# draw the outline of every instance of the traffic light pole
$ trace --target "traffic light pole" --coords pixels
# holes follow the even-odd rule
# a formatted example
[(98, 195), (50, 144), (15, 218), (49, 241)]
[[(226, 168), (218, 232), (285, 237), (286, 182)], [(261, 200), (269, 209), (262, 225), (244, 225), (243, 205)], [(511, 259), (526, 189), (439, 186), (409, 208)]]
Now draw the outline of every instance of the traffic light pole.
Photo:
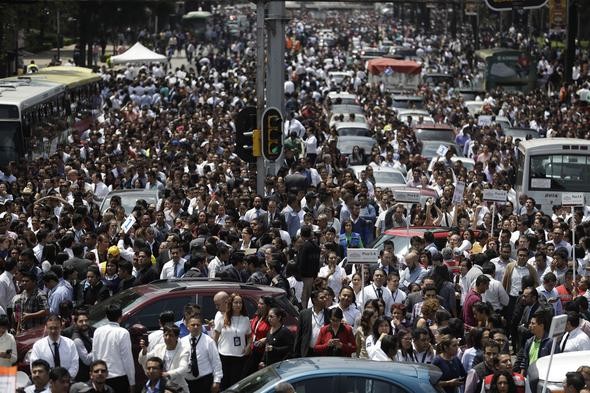
[[(264, 111), (265, 105), (264, 89), (265, 85), (265, 52), (264, 37), (265, 28), (264, 24), (265, 8), (265, 2), (262, 0), (258, 0), (257, 3), (257, 58), (256, 81), (257, 115), (257, 126), (260, 131), (262, 127), (262, 115)], [(258, 195), (264, 195), (264, 184), (266, 173), (264, 162), (264, 157), (260, 156), (256, 160), (256, 166), (257, 172), (256, 179), (256, 190)]]
[[(285, 1), (282, 0), (278, 1), (272, 0), (268, 2), (268, 14), (266, 20), (267, 24), (268, 56), (267, 80), (266, 87), (267, 98), (266, 107), (274, 107), (279, 110), (283, 118), (284, 109), (285, 105), (284, 100), (284, 91), (285, 71), (284, 66), (285, 44), (285, 24), (287, 20), (285, 13)], [(281, 152), (276, 161), (267, 161), (269, 172), (275, 176), (280, 168), (280, 163), (283, 156), (282, 151), (282, 139), (281, 141)], [(280, 136), (284, 135), (283, 131)]]

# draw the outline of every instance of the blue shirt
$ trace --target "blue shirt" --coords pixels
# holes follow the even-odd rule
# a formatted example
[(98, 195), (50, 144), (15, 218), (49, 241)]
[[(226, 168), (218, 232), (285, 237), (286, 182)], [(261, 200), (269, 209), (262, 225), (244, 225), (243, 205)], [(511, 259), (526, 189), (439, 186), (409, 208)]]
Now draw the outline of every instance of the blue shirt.
[(146, 393), (159, 393), (160, 391), (160, 386), (161, 378), (152, 389), (151, 385), (150, 387), (150, 382), (149, 380), (147, 381), (145, 386), (146, 388)]

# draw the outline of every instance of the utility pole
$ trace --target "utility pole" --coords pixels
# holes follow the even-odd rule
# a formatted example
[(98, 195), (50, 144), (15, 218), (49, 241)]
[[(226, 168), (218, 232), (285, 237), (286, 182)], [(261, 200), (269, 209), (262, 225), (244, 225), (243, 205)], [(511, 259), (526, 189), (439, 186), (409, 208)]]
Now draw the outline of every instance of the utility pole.
[[(265, 11), (265, 4), (264, 0), (257, 0), (257, 25), (256, 29), (257, 39), (257, 62), (256, 77), (257, 119), (257, 127), (260, 131), (262, 124), (262, 116), (265, 106), (265, 96), (264, 92), (265, 82), (265, 47), (264, 43), (265, 31), (264, 21)], [(263, 195), (264, 191), (264, 184), (266, 173), (264, 162), (264, 157), (260, 156), (256, 159), (257, 178), (256, 185), (257, 194)]]
[(576, 0), (568, 0), (567, 7), (567, 27), (566, 31), (567, 35), (565, 64), (564, 77), (566, 83), (572, 83), (572, 75), (575, 56), (575, 41), (578, 29), (578, 13)]

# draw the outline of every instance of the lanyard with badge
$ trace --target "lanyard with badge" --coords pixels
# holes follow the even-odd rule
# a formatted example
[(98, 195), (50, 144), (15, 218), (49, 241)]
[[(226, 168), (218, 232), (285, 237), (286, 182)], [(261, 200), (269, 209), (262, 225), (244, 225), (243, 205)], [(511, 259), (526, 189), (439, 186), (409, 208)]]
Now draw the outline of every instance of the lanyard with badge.
[[(233, 329), (235, 333), (234, 340), (233, 338), (235, 347), (240, 347), (241, 345), (241, 338), (239, 335), (239, 326), (237, 326)], [(236, 325), (238, 325), (237, 322)]]

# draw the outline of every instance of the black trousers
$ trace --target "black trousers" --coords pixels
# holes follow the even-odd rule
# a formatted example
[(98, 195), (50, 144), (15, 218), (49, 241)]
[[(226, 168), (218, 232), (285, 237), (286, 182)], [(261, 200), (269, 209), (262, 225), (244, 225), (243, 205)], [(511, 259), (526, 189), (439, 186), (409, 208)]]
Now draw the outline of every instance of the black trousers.
[(110, 378), (106, 380), (106, 384), (111, 387), (114, 391), (116, 393), (125, 393), (129, 392), (130, 384), (129, 386), (129, 381), (127, 376), (120, 376), (118, 377)]
[(247, 359), (246, 357), (226, 356), (220, 354), (220, 359), (222, 364), (223, 376), (221, 384), (221, 391), (222, 391), (228, 388), (232, 385), (240, 380), (242, 376), (242, 372)]
[(206, 393), (210, 392), (214, 381), (212, 373), (207, 375), (199, 378), (195, 380), (186, 380), (189, 388), (189, 393)]

